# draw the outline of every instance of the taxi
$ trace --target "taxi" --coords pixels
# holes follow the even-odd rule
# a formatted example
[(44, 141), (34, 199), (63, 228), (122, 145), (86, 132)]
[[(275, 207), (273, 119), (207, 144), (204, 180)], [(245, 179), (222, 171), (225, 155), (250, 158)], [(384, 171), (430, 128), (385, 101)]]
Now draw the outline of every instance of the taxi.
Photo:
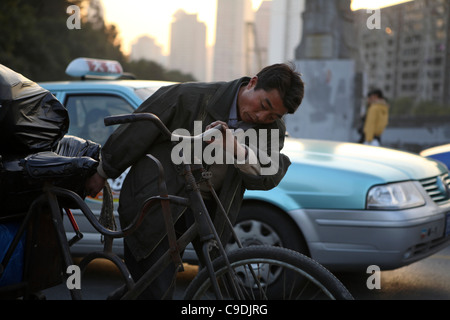
[[(38, 83), (44, 88), (48, 90), (61, 102), (65, 105), (69, 113), (70, 125), (68, 134), (96, 142), (103, 145), (117, 126), (106, 127), (102, 121), (106, 116), (132, 113), (140, 104), (161, 87), (173, 84), (173, 82), (119, 79), (123, 76), (123, 69), (119, 62), (101, 59), (79, 58), (71, 62), (66, 69), (66, 74), (80, 80)], [(74, 210), (74, 214), (78, 225), (83, 235), (83, 239), (73, 246), (73, 254), (82, 255), (102, 248), (100, 235), (90, 224), (81, 212)], [(123, 182), (128, 171), (127, 169), (119, 178), (109, 181), (114, 198), (115, 208), (117, 209), (120, 191)], [(99, 217), (102, 203), (103, 195), (101, 191), (96, 198), (87, 197), (86, 201), (93, 212)], [(119, 253), (123, 253), (123, 244), (121, 240), (115, 240), (115, 250)], [(72, 228), (67, 222), (68, 238), (73, 237)]]
[[(277, 187), (268, 191), (250, 190), (246, 192), (235, 230), (245, 246), (264, 244), (287, 247), (302, 252), (334, 271), (365, 271), (372, 264), (383, 270), (399, 268), (434, 254), (448, 245), (450, 238), (450, 178), (446, 167), (440, 162), (414, 154), (381, 147), (374, 147), (351, 143), (316, 140), (294, 139), (287, 137), (283, 151), (293, 162), (285, 177)], [(51, 92), (67, 107), (71, 123), (68, 133), (103, 144), (114, 129), (104, 127), (102, 121), (105, 116), (132, 112), (148, 97), (160, 87), (171, 83), (154, 81), (120, 80), (122, 69), (115, 61), (95, 60), (83, 58), (75, 60), (67, 67), (67, 73), (85, 80), (39, 84)], [(74, 253), (81, 254), (102, 249), (101, 237), (82, 216), (76, 216), (84, 238), (72, 248)], [(120, 178), (109, 181), (114, 193), (116, 204), (126, 172)], [(95, 213), (99, 213), (101, 202), (101, 194), (96, 198), (86, 198), (87, 202)], [(119, 252), (123, 249), (121, 241), (115, 241), (115, 249)], [(236, 243), (228, 243), (228, 249), (234, 248)], [(96, 80), (88, 79), (95, 76)]]

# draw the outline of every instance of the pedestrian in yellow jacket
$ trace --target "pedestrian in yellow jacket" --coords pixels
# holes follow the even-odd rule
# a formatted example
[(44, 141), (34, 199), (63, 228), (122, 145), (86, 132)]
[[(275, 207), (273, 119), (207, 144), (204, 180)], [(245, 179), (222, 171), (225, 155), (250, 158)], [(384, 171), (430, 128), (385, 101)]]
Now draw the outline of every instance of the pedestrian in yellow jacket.
[(369, 106), (366, 114), (363, 132), (364, 134), (364, 144), (379, 146), (381, 145), (381, 136), (385, 129), (388, 124), (389, 114), (389, 106), (386, 101), (381, 90), (377, 89), (369, 92), (367, 101)]

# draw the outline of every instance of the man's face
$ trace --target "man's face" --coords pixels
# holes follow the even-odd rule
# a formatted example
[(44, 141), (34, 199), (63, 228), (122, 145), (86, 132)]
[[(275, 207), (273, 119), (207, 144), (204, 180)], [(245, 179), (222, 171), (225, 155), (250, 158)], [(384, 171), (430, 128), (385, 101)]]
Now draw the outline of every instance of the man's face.
[(242, 88), (238, 97), (238, 109), (240, 120), (248, 123), (267, 124), (275, 122), (275, 120), (280, 118), (285, 115), (288, 111), (284, 106), (278, 90), (272, 89), (274, 90), (267, 91), (260, 89), (256, 90), (254, 89), (259, 78), (255, 77), (251, 79), (248, 85)]

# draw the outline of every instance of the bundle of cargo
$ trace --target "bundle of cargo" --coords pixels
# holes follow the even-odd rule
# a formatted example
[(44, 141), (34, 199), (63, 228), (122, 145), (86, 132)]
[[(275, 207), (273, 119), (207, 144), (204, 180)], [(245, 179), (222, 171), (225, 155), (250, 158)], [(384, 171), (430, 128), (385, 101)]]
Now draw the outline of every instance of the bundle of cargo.
[[(94, 168), (99, 157), (100, 146), (92, 142), (74, 137), (63, 138), (69, 130), (69, 116), (65, 107), (47, 90), (20, 74), (0, 64), (0, 200), (2, 204), (0, 211), (0, 216), (22, 213), (27, 210), (32, 201), (41, 190), (42, 186), (42, 180), (30, 178), (31, 172), (24, 170), (28, 162), (34, 166), (34, 170), (54, 170), (68, 166), (90, 166)], [(59, 184), (75, 191), (84, 197), (82, 185), (86, 177), (86, 170), (80, 170), (78, 177), (66, 177), (63, 169), (61, 171)], [(70, 157), (74, 159), (64, 159), (57, 156)], [(70, 171), (72, 175), (74, 171)]]
[[(56, 230), (45, 206), (29, 220), (22, 218), (28, 211), (34, 200), (42, 194), (45, 183), (51, 183), (74, 191), (84, 199), (86, 178), (95, 172), (100, 154), (100, 145), (90, 141), (67, 135), (69, 124), (69, 116), (65, 107), (47, 90), (18, 73), (0, 64), (0, 234), (0, 298), (5, 294), (8, 297), (22, 294), (17, 283), (27, 284), (29, 290), (39, 290), (57, 284), (60, 280), (59, 246), (56, 239)], [(7, 258), (5, 264), (3, 260), (11, 246), (14, 250), (13, 255)], [(59, 200), (61, 207), (70, 208), (72, 203)], [(13, 240), (20, 237), (20, 243), (13, 245)], [(34, 268), (25, 268), (30, 263)]]

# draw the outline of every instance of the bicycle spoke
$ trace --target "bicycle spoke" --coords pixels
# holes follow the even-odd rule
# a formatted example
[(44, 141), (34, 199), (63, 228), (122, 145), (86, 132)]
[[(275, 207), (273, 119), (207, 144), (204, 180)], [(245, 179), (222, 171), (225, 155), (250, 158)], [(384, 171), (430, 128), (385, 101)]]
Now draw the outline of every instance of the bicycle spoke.
[[(303, 255), (281, 248), (271, 247), (249, 247), (236, 250), (230, 257), (230, 264), (234, 270), (231, 275), (228, 269), (222, 265), (220, 259), (215, 262), (216, 277), (220, 279), (221, 287), (224, 291), (227, 299), (284, 299), (288, 300), (295, 299), (353, 299), (345, 288), (327, 269)], [(187, 290), (187, 298), (204, 298), (210, 284), (203, 274), (199, 274)], [(238, 298), (225, 290), (232, 279), (239, 290)]]

